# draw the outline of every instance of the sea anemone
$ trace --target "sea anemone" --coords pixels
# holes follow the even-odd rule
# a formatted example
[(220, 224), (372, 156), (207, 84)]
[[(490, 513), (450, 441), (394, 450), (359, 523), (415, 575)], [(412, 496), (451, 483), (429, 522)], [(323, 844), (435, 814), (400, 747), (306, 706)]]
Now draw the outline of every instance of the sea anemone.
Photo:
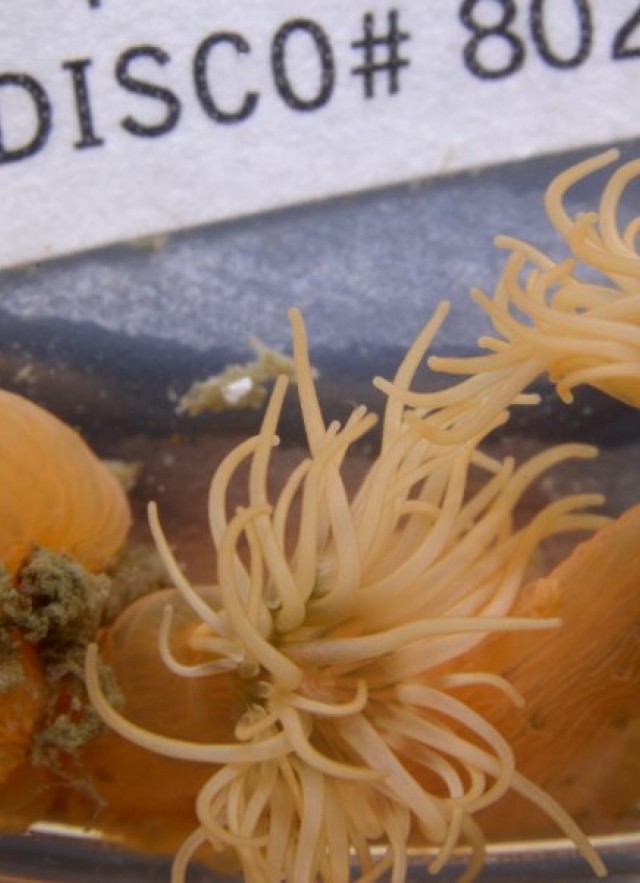
[[(340, 470), (348, 449), (373, 427), (377, 418), (358, 407), (343, 426), (323, 421), (308, 356), (305, 327), (297, 310), (292, 310), (295, 376), (309, 452), (272, 504), (266, 485), (287, 379), (278, 378), (258, 435), (243, 442), (225, 458), (211, 480), (208, 518), (218, 564), (218, 586), (213, 595), (195, 590), (178, 567), (160, 525), (155, 505), (149, 505), (150, 526), (159, 552), (178, 591), (197, 619), (182, 636), (188, 650), (206, 654), (196, 663), (171, 646), (173, 606), (167, 603), (158, 631), (159, 651), (168, 669), (182, 679), (222, 679), (210, 696), (222, 718), (194, 736), (170, 735), (118, 712), (107, 701), (100, 682), (97, 645), (87, 649), (86, 680), (91, 702), (107, 724), (123, 738), (160, 755), (209, 765), (209, 774), (196, 799), (197, 826), (178, 851), (173, 868), (173, 883), (184, 881), (188, 863), (201, 845), (235, 849), (248, 883), (276, 881), (347, 883), (355, 856), (363, 881), (374, 881), (390, 870), (393, 883), (405, 880), (408, 843), (437, 849), (428, 868), (440, 870), (460, 842), (471, 844), (472, 858), (464, 879), (472, 880), (483, 862), (483, 836), (474, 816), (513, 788), (550, 817), (571, 838), (598, 875), (605, 874), (601, 860), (568, 814), (548, 795), (517, 771), (512, 746), (462, 695), (471, 685), (476, 696), (495, 690), (519, 706), (522, 696), (498, 673), (456, 670), (455, 663), (494, 633), (545, 631), (561, 624), (557, 616), (511, 616), (533, 556), (545, 538), (561, 532), (599, 528), (607, 519), (584, 510), (603, 502), (599, 494), (573, 494), (551, 502), (522, 524), (513, 514), (526, 490), (551, 468), (571, 458), (592, 458), (595, 449), (576, 443), (549, 448), (517, 466), (513, 458), (493, 459), (479, 448), (485, 436), (508, 418), (507, 408), (519, 392), (475, 421), (460, 444), (436, 444), (429, 435), (451, 429), (472, 404), (455, 389), (446, 407), (408, 409), (404, 402), (415, 372), (448, 310), (442, 304), (409, 350), (394, 379), (384, 413), (380, 451), (352, 500), (347, 493)], [(247, 504), (228, 514), (228, 483), (248, 464)], [(163, 702), (163, 684), (158, 674), (155, 705)], [(232, 737), (228, 736), (228, 713), (235, 717)]]
[(588, 385), (633, 406), (640, 406), (640, 257), (637, 242), (640, 231), (640, 217), (635, 216), (620, 229), (620, 203), (629, 184), (640, 175), (640, 159), (624, 164), (612, 174), (603, 192), (598, 211), (569, 216), (564, 204), (566, 193), (577, 182), (618, 159), (618, 151), (610, 150), (575, 165), (558, 176), (548, 188), (545, 202), (549, 218), (565, 241), (572, 256), (558, 263), (531, 245), (513, 237), (500, 236), (494, 241), (510, 253), (492, 297), (477, 289), (471, 296), (490, 317), (497, 336), (482, 336), (478, 342), (489, 354), (468, 358), (431, 356), (428, 364), (431, 369), (469, 377), (453, 390), (426, 394), (393, 389), (392, 384), (378, 377), (374, 382), (388, 394), (396, 394), (407, 406), (442, 410), (443, 428), (424, 423), (421, 431), (435, 442), (455, 444), (467, 440), (492, 413), (496, 415), (541, 375), (548, 374), (562, 400), (570, 403), (576, 386)]
[(0, 389), (0, 485), (2, 492), (0, 503), (0, 562), (11, 574), (16, 571), (37, 545), (69, 554), (90, 571), (102, 571), (123, 543), (131, 522), (128, 502), (122, 487), (108, 468), (96, 457), (77, 433), (49, 412), (19, 395)]

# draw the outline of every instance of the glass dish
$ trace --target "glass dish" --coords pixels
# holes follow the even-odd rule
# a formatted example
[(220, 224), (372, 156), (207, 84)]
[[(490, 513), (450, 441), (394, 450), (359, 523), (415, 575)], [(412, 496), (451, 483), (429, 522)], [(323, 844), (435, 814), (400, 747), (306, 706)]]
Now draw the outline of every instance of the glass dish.
[[(211, 554), (206, 542), (206, 495), (212, 469), (232, 444), (258, 430), (261, 412), (247, 409), (192, 417), (177, 412), (176, 403), (192, 383), (252, 357), (248, 334), (275, 350), (290, 352), (287, 307), (299, 305), (306, 319), (323, 408), (328, 417), (343, 419), (356, 402), (380, 411), (382, 397), (369, 383), (374, 374), (390, 377), (408, 345), (441, 297), (454, 301), (452, 314), (434, 348), (440, 355), (470, 353), (487, 323), (466, 295), (472, 285), (491, 290), (503, 258), (491, 241), (493, 233), (510, 233), (536, 243), (545, 252), (557, 254), (560, 246), (545, 216), (541, 198), (551, 178), (586, 153), (550, 157), (290, 210), (175, 235), (168, 239), (124, 245), (3, 274), (0, 308), (0, 386), (31, 397), (77, 428), (102, 457), (146, 464), (132, 496), (135, 539), (148, 542), (145, 509), (148, 499), (157, 499), (166, 532), (188, 562), (194, 582), (211, 580)], [(534, 416), (518, 411), (495, 450), (535, 451), (544, 443), (579, 440), (602, 448), (598, 463), (586, 478), (578, 465), (567, 470), (563, 482), (590, 490), (606, 488), (608, 513), (617, 515), (640, 499), (640, 414), (588, 391), (568, 410), (543, 388), (544, 406)], [(0, 837), (0, 881), (32, 883), (39, 881), (168, 881), (171, 859), (134, 853), (114, 843), (45, 825), (25, 834)], [(569, 844), (560, 839), (491, 845), (482, 881), (587, 881), (593, 877)], [(592, 818), (585, 825), (608, 865), (612, 881), (640, 880), (640, 839), (637, 816), (620, 820)], [(298, 458), (304, 435), (297, 409), (288, 403), (280, 432), (285, 455)], [(571, 194), (572, 207), (594, 206), (603, 180), (597, 176)], [(196, 865), (190, 872), (190, 883), (234, 880)], [(354, 458), (354, 480), (370, 459), (373, 443), (366, 439)], [(463, 866), (455, 860), (437, 879), (454, 880)], [(423, 879), (418, 856), (412, 860), (408, 881)], [(624, 156), (638, 155), (638, 143), (624, 146)]]

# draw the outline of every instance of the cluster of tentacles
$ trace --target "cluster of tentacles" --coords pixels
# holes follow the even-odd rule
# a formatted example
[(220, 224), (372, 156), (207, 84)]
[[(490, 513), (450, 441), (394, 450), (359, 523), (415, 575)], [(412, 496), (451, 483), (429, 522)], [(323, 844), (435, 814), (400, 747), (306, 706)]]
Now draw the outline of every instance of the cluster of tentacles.
[[(411, 382), (448, 310), (442, 304), (407, 353), (392, 383), (378, 381), (387, 394), (380, 450), (355, 496), (350, 499), (340, 470), (350, 447), (374, 426), (377, 418), (358, 407), (344, 425), (324, 423), (308, 358), (305, 330), (299, 312), (292, 310), (295, 379), (310, 452), (273, 500), (267, 482), (287, 380), (277, 380), (258, 435), (240, 444), (218, 467), (210, 486), (209, 522), (218, 562), (218, 586), (213, 600), (192, 586), (178, 567), (160, 526), (155, 506), (150, 507), (151, 531), (174, 584), (197, 618), (188, 645), (205, 656), (197, 663), (182, 662), (171, 649), (171, 606), (167, 607), (157, 640), (167, 668), (188, 679), (233, 673), (233, 690), (242, 694), (245, 710), (236, 720), (234, 741), (184, 741), (141, 728), (110, 707), (101, 690), (95, 645), (87, 655), (87, 686), (98, 713), (120, 735), (156, 753), (214, 765), (196, 800), (198, 826), (176, 856), (173, 880), (183, 882), (189, 861), (201, 845), (237, 851), (246, 881), (349, 881), (354, 855), (364, 882), (390, 871), (394, 883), (405, 880), (408, 844), (435, 849), (428, 867), (437, 872), (460, 842), (471, 844), (473, 856), (465, 877), (471, 880), (483, 862), (483, 836), (473, 816), (513, 788), (550, 816), (574, 842), (599, 875), (603, 864), (573, 821), (554, 800), (517, 772), (511, 745), (460, 694), (497, 690), (519, 705), (524, 700), (501, 675), (455, 669), (492, 632), (547, 630), (559, 626), (559, 619), (509, 615), (527, 579), (531, 559), (544, 539), (560, 532), (598, 529), (607, 519), (585, 511), (603, 501), (599, 495), (575, 493), (545, 505), (527, 519), (513, 518), (524, 493), (549, 469), (571, 458), (591, 458), (595, 450), (580, 444), (551, 447), (518, 466), (512, 458), (494, 459), (481, 450), (485, 437), (508, 419), (510, 406), (537, 402), (525, 389), (542, 373), (549, 372), (566, 400), (575, 384), (590, 383), (633, 404), (640, 403), (639, 258), (633, 250), (638, 220), (618, 236), (612, 216), (620, 193), (636, 167), (624, 166), (607, 185), (599, 215), (568, 219), (561, 198), (568, 184), (605, 162), (598, 158), (562, 175), (549, 191), (550, 215), (575, 252), (611, 278), (610, 285), (578, 281), (572, 262), (556, 265), (525, 244), (510, 241), (511, 254), (492, 300), (478, 295), (501, 337), (480, 341), (493, 352), (472, 360), (431, 360), (431, 366), (473, 376), (440, 393), (412, 393)], [(228, 513), (228, 485), (247, 468), (246, 504)]]

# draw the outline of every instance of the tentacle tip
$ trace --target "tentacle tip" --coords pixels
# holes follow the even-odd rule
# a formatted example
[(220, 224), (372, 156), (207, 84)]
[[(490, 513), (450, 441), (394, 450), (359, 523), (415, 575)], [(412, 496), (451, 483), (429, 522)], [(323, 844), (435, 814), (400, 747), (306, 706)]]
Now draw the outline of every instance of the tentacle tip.
[(574, 397), (573, 393), (570, 388), (565, 385), (558, 383), (556, 386), (556, 391), (558, 396), (563, 403), (569, 405), (574, 402)]
[(603, 879), (608, 876), (608, 870), (604, 864), (604, 863), (600, 862), (597, 866), (594, 867), (594, 872), (598, 878)]
[(618, 160), (621, 156), (621, 152), (619, 148), (615, 147), (611, 147), (597, 156), (603, 161), (607, 158), (607, 162), (613, 162)]
[(427, 865), (427, 871), (430, 876), (436, 876), (443, 870), (449, 859), (447, 858), (437, 857)]

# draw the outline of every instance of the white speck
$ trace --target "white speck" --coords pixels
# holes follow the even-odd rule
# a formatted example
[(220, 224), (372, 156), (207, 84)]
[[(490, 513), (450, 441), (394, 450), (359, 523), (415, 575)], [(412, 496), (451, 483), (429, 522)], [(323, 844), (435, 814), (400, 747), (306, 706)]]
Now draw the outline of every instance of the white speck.
[(253, 388), (253, 382), (251, 378), (247, 376), (230, 382), (224, 385), (222, 389), (222, 394), (225, 401), (230, 405), (234, 405), (239, 403), (250, 393)]

